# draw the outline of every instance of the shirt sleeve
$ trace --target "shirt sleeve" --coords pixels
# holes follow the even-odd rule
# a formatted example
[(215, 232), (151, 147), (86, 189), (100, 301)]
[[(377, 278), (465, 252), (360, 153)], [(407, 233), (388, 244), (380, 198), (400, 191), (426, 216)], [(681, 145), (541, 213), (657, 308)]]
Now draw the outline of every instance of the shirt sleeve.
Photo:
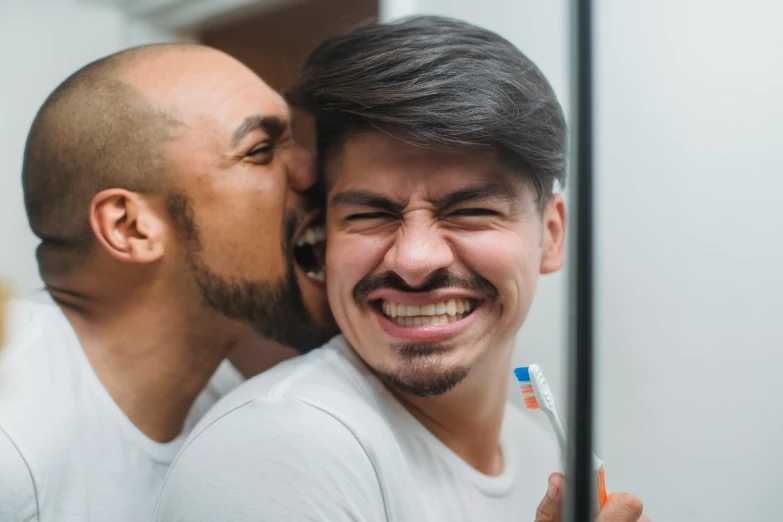
[(7, 433), (0, 426), (0, 519), (4, 522), (38, 522), (37, 497), (32, 475), (27, 464), (19, 450)]
[(213, 522), (217, 520), (230, 520), (234, 522), (294, 521), (299, 522), (377, 522), (386, 520), (382, 491), (373, 465), (356, 437), (336, 418), (314, 407), (294, 399), (260, 399), (248, 403), (219, 418), (189, 441), (171, 468), (156, 508), (156, 520), (162, 522)]

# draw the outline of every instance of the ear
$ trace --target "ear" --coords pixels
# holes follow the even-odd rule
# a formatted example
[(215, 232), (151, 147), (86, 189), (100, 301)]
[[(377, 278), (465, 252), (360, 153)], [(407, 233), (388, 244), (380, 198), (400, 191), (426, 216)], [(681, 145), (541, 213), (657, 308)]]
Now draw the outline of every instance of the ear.
[(164, 251), (164, 242), (165, 222), (143, 195), (122, 189), (108, 189), (97, 194), (92, 200), (89, 217), (91, 227), (98, 241), (111, 256), (120, 261), (131, 263), (152, 263), (162, 258)]
[(540, 274), (546, 274), (554, 272), (558, 270), (562, 267), (565, 236), (566, 220), (566, 214), (565, 203), (561, 194), (554, 194), (546, 206), (543, 213), (543, 231), (542, 254), (540, 270)]

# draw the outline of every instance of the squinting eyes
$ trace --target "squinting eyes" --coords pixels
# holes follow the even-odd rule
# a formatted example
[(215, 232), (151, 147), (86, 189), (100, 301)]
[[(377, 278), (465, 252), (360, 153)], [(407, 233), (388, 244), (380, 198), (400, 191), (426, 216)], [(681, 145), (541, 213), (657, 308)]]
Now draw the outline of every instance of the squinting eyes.
[[(500, 213), (491, 209), (481, 208), (464, 208), (449, 213), (444, 217), (472, 217), (495, 216), (501, 215)], [(397, 217), (391, 214), (383, 212), (370, 212), (368, 213), (360, 213), (348, 215), (345, 219), (348, 221), (366, 220), (383, 219), (397, 219)]]
[(251, 157), (256, 156), (263, 154), (271, 153), (273, 149), (272, 145), (266, 144), (250, 151), (247, 155)]
[(391, 219), (395, 217), (390, 214), (386, 213), (374, 212), (376, 213), (369, 213), (353, 214), (346, 217), (346, 221), (366, 220), (371, 219)]
[(265, 165), (270, 163), (274, 157), (275, 147), (271, 144), (264, 144), (252, 150), (245, 155), (252, 163), (259, 165)]
[(464, 208), (451, 213), (451, 215), (463, 216), (467, 217), (482, 216), (495, 216), (500, 214), (498, 212), (490, 209), (480, 208)]

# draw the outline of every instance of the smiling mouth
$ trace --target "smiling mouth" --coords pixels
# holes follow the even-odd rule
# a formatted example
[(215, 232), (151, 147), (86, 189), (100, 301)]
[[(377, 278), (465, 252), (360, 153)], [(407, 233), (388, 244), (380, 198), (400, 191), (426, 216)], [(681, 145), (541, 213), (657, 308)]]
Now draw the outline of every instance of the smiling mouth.
[(457, 322), (467, 317), (476, 309), (477, 299), (452, 299), (440, 302), (422, 305), (408, 305), (382, 299), (375, 301), (375, 305), (380, 313), (391, 321), (401, 326), (432, 326)]
[(304, 230), (301, 233), (295, 242), (293, 252), (295, 262), (310, 279), (321, 283), (325, 282), (326, 273), (325, 264), (326, 236), (323, 218), (312, 223)]

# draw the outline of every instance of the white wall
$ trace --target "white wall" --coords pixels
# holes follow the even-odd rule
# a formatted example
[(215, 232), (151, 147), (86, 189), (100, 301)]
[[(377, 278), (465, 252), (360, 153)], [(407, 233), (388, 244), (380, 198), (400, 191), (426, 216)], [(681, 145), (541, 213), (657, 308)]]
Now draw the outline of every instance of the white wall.
[[(597, 130), (599, 297), (597, 453), (605, 460), (609, 489), (632, 491), (646, 502), (646, 510), (655, 521), (685, 522), (781, 519), (776, 495), (783, 490), (783, 448), (778, 442), (783, 431), (783, 380), (778, 375), (783, 359), (783, 273), (783, 168), (783, 33), (779, 28), (783, 5), (769, 1), (687, 0), (604, 0), (597, 3)], [(565, 0), (386, 0), (383, 11), (387, 19), (418, 12), (459, 17), (500, 32), (530, 56), (550, 79), (565, 107), (568, 100), (567, 24)], [(544, 277), (532, 312), (520, 337), (516, 362), (541, 362), (564, 403), (564, 277)]]
[(1, 0), (0, 5), (0, 62), (2, 69), (0, 84), (0, 279), (8, 279), (18, 293), (28, 293), (41, 285), (33, 252), (37, 242), (28, 227), (24, 210), (21, 186), (22, 155), (27, 132), (38, 109), (50, 92), (72, 72), (93, 60), (132, 45), (174, 39), (171, 33), (157, 31), (141, 22), (131, 20), (114, 8), (97, 6), (76, 0)]
[(783, 242), (783, 170), (780, 163), (783, 150), (783, 37), (780, 27), (783, 4), (761, 0), (682, 0), (612, 1), (600, 2), (598, 22), (598, 146), (601, 301), (601, 404), (602, 452), (618, 482), (641, 493), (658, 519), (672, 521), (782, 520), (778, 496), (783, 489), (781, 434), (783, 430), (783, 381), (778, 373), (783, 361)]

